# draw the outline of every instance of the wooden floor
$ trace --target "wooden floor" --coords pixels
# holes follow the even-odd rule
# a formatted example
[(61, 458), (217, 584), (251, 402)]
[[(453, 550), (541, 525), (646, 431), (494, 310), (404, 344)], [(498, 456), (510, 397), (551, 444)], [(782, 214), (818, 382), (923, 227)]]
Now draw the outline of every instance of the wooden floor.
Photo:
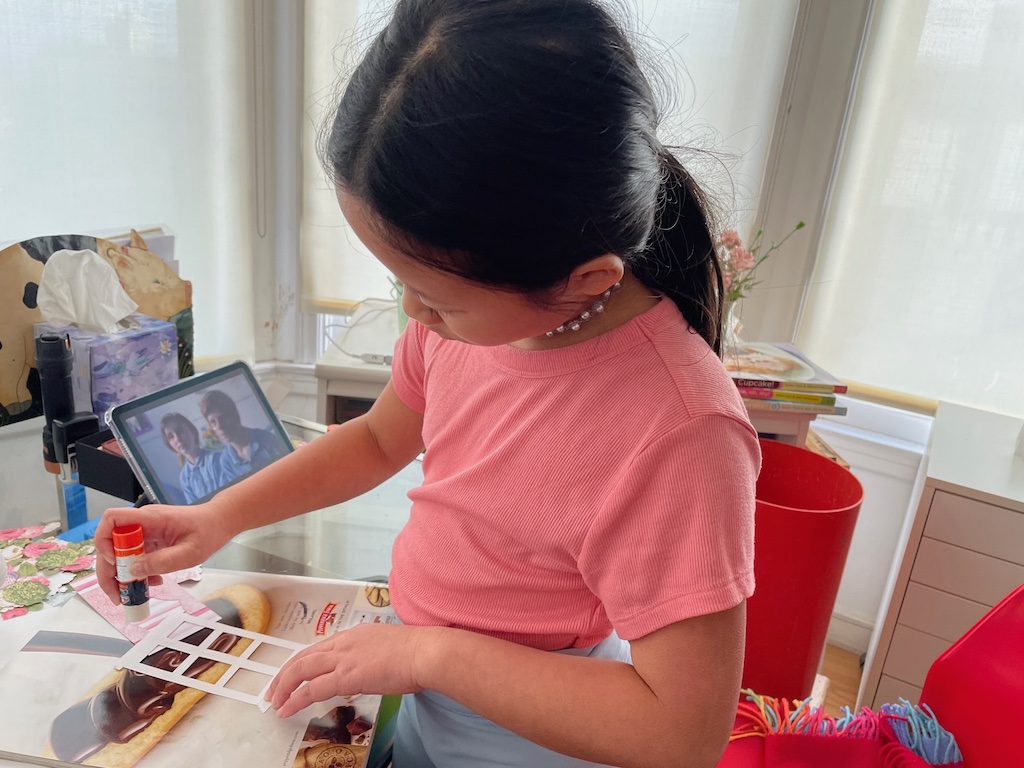
[(824, 708), (829, 716), (839, 716), (841, 707), (848, 707), (852, 710), (855, 705), (861, 678), (860, 655), (829, 645), (826, 649), (821, 674), (828, 678), (829, 682)]

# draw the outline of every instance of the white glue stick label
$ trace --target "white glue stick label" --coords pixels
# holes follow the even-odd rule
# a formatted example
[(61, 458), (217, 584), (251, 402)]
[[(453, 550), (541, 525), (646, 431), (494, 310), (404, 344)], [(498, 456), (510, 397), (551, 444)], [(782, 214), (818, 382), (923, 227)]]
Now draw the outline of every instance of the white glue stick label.
[(116, 577), (119, 582), (126, 583), (136, 580), (130, 571), (131, 565), (138, 559), (138, 555), (130, 555), (132, 556), (117, 557), (115, 561), (116, 573)]

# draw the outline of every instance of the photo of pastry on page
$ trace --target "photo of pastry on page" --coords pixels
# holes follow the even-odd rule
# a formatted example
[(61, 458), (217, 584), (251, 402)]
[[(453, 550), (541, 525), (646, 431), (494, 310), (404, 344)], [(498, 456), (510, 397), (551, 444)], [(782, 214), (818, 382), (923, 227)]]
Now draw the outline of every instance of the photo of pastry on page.
[[(311, 706), (285, 721), (244, 701), (199, 691), (186, 683), (170, 682), (116, 666), (132, 645), (82, 600), (74, 600), (53, 614), (20, 651), (0, 663), (0, 758), (28, 759), (42, 765), (80, 764), (106, 767), (232, 764), (303, 768), (314, 765), (341, 765), (353, 768), (373, 768), (388, 745), (396, 706), (392, 697), (366, 696), (334, 699)], [(207, 571), (202, 582), (190, 589), (194, 596), (208, 605), (228, 627), (209, 644), (213, 651), (280, 667), (286, 658), (260, 658), (260, 652), (279, 653), (280, 646), (258, 646), (245, 655), (251, 639), (230, 635), (230, 626), (306, 645), (363, 622), (397, 623), (386, 585), (263, 574)], [(210, 684), (231, 673), (222, 685), (250, 695), (263, 689), (268, 681), (248, 670), (203, 658), (201, 649), (185, 666), (184, 675)], [(189, 657), (179, 650), (156, 648), (142, 663), (162, 669), (176, 669)], [(201, 628), (180, 642), (199, 646), (212, 632)]]

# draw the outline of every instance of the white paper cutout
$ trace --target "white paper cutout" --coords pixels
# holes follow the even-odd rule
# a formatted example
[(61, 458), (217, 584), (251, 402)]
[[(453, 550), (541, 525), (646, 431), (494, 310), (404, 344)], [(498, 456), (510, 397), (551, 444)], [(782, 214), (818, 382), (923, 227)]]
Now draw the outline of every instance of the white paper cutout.
[[(306, 645), (234, 627), (209, 619), (181, 614), (169, 615), (120, 659), (117, 668), (124, 668), (162, 680), (257, 706), (264, 713), (271, 705), (264, 699), (264, 695), (283, 663), (275, 666), (254, 661), (249, 657), (259, 648), (268, 645), (285, 649), (288, 653), (285, 662)], [(185, 672), (200, 658), (228, 664), (230, 668), (213, 684), (185, 676)], [(239, 669), (267, 676), (267, 682), (257, 694), (248, 694), (226, 686)], [(172, 670), (166, 670), (142, 663), (143, 659), (160, 649), (169, 649), (185, 653), (187, 657)], [(213, 650), (209, 647), (222, 635), (228, 635), (253, 640), (240, 655), (231, 655)], [(183, 638), (203, 628), (211, 629), (210, 634), (198, 645), (181, 642)]]

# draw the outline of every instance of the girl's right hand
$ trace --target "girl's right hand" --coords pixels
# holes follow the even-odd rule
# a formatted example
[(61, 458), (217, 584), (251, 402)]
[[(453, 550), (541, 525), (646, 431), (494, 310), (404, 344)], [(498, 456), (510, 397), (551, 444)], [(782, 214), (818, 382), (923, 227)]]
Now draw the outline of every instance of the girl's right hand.
[(132, 564), (132, 574), (139, 578), (152, 577), (201, 564), (229, 541), (233, 534), (225, 523), (224, 515), (214, 500), (204, 504), (186, 507), (182, 506), (150, 505), (139, 508), (115, 508), (105, 511), (96, 530), (94, 542), (99, 554), (96, 565), (99, 586), (114, 604), (120, 602), (114, 562), (112, 532), (115, 527), (140, 523), (143, 529), (146, 552)]

